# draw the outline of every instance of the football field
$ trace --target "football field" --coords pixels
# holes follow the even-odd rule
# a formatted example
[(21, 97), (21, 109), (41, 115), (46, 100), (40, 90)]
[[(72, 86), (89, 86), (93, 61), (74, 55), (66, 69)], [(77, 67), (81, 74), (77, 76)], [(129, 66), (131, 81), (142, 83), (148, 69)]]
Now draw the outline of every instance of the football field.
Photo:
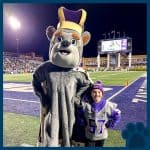
[[(17, 75), (4, 75), (3, 92), (3, 100), (4, 122), (4, 145), (17, 146), (21, 145), (23, 143), (27, 143), (35, 146), (38, 131), (39, 123), (39, 115), (40, 103), (38, 98), (34, 95), (31, 83), (32, 79), (32, 74), (21, 75)], [(104, 84), (104, 98), (110, 101), (117, 103), (119, 108), (122, 113), (121, 122), (113, 129), (116, 131), (108, 131), (116, 136), (117, 140), (121, 142), (115, 143), (112, 139), (106, 143), (106, 146), (124, 146), (124, 142), (122, 140), (120, 135), (120, 131), (124, 129), (127, 123), (132, 122), (143, 122), (146, 126), (146, 121), (147, 113), (146, 115), (147, 101), (147, 81), (146, 72), (90, 72), (89, 74), (92, 80), (94, 81), (98, 80), (102, 80)], [(9, 133), (11, 129), (12, 131), (12, 126), (15, 121), (17, 117), (17, 121), (21, 120), (23, 123), (15, 123), (14, 127), (17, 124), (17, 129), (15, 129), (16, 133), (14, 133), (16, 137)], [(22, 138), (17, 138), (19, 133), (25, 132), (26, 126), (28, 126), (29, 134), (25, 135), (21, 135)], [(24, 136), (30, 136), (31, 140), (25, 140)], [(25, 121), (26, 119), (31, 121)]]

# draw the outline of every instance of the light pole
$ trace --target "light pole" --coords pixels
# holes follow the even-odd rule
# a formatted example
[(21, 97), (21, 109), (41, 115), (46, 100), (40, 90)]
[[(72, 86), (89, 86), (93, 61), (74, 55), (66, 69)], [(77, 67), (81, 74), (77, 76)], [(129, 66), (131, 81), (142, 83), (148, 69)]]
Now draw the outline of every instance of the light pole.
[(108, 33), (108, 36), (110, 40), (110, 33)]
[(125, 32), (123, 32), (123, 37), (126, 37)]
[(9, 17), (9, 22), (12, 29), (15, 30), (16, 34), (16, 46), (17, 54), (19, 51), (19, 44), (18, 31), (19, 31), (21, 27), (21, 23), (20, 22), (16, 17), (12, 16)]
[(106, 40), (106, 33), (101, 34), (105, 37)]
[(119, 39), (120, 37), (120, 32), (117, 32)]
[(110, 32), (113, 34), (113, 38), (115, 39), (115, 28), (114, 30)]

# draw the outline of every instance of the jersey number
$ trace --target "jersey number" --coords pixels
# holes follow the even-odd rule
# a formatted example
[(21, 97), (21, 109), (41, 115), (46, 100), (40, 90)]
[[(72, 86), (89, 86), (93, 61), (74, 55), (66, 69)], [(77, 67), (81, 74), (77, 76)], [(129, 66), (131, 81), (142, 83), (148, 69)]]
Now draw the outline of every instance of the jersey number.
[[(105, 121), (106, 120), (98, 120), (98, 123), (97, 128), (96, 125), (95, 120), (91, 119), (89, 119), (89, 131), (92, 133), (98, 132), (98, 133), (102, 134), (103, 129), (102, 128)], [(96, 131), (96, 127), (98, 130)]]

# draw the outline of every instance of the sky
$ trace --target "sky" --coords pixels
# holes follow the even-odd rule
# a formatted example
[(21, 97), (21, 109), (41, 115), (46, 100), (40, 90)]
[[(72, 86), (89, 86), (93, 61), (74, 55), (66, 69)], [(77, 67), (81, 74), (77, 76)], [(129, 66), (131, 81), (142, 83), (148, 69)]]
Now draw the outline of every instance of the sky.
[[(104, 39), (104, 33), (106, 33), (107, 37), (110, 32), (114, 30), (120, 33), (120, 37), (123, 37), (123, 31), (126, 37), (132, 37), (132, 54), (146, 54), (146, 35), (147, 31), (146, 30), (147, 20), (146, 15), (147, 11), (146, 8), (146, 4), (139, 4), (133, 3), (127, 4), (112, 3), (103, 4), (105, 3), (91, 4), (69, 4), (65, 3), (61, 4), (43, 3), (3, 3), (3, 39), (4, 43), (3, 46), (5, 51), (16, 52), (17, 47), (16, 36), (19, 40), (19, 53), (28, 52), (34, 52), (38, 55), (43, 56), (46, 61), (48, 59), (49, 43), (45, 33), (46, 28), (50, 25), (56, 27), (59, 21), (58, 18), (58, 8), (62, 6), (66, 7), (67, 9), (76, 10), (83, 8), (87, 11), (87, 16), (85, 24), (85, 30), (91, 32), (91, 39), (88, 45), (84, 47), (83, 57), (97, 57), (97, 44), (99, 40)], [(12, 29), (9, 23), (8, 19), (10, 15), (17, 17), (21, 24), (21, 28), (17, 32)], [(113, 34), (110, 34), (111, 38), (113, 38)], [(116, 38), (119, 36), (117, 33)]]

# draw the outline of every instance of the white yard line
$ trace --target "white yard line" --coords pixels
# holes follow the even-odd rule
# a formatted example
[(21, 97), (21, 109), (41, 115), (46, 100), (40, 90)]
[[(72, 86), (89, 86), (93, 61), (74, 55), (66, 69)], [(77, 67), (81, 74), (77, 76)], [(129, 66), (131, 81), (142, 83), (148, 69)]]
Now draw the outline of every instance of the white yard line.
[[(127, 88), (139, 79), (141, 77), (138, 78), (134, 81), (132, 82), (127, 86), (123, 88), (119, 91), (117, 92), (113, 95), (107, 99), (109, 101), (114, 98), (114, 97), (118, 95)], [(40, 102), (34, 101), (25, 100), (19, 99), (9, 98), (5, 98), (3, 99), (15, 101), (19, 101), (31, 103), (36, 103), (40, 104)], [(144, 76), (145, 78), (145, 73)], [(142, 74), (142, 76), (143, 76), (143, 75)]]
[(114, 98), (114, 97), (118, 95), (127, 88), (139, 79), (141, 77), (138, 78), (134, 81), (132, 82), (127, 86), (123, 88), (119, 91), (107, 99), (109, 101)]
[(14, 101), (26, 102), (31, 103), (36, 103), (40, 104), (40, 102), (36, 101), (32, 101), (20, 99), (9, 98), (5, 98), (3, 99)]

